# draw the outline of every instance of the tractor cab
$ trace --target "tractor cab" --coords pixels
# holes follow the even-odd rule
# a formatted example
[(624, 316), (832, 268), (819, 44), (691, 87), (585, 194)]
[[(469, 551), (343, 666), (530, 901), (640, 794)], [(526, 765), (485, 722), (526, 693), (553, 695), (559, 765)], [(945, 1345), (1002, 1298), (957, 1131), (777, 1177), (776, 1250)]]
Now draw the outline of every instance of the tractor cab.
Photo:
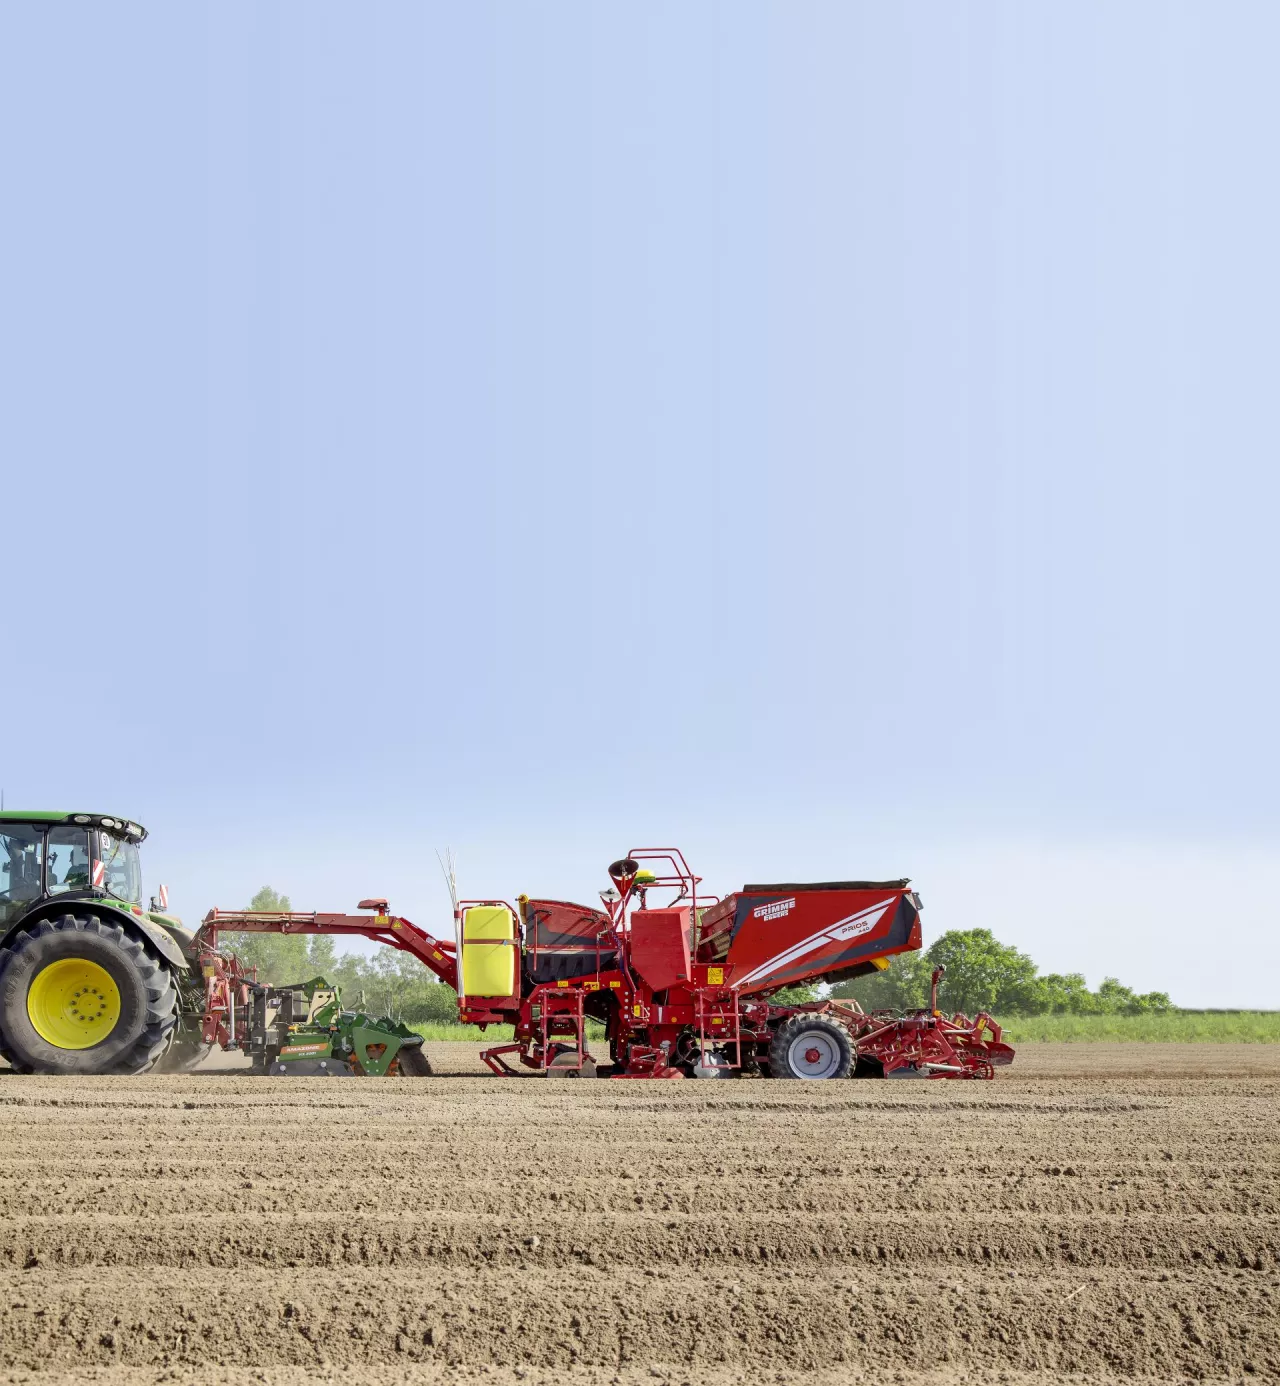
[(128, 907), (142, 904), (142, 884), (139, 845), (146, 837), (145, 828), (128, 820), (102, 815), (6, 811), (0, 814), (0, 932), (43, 902), (61, 897), (105, 896)]

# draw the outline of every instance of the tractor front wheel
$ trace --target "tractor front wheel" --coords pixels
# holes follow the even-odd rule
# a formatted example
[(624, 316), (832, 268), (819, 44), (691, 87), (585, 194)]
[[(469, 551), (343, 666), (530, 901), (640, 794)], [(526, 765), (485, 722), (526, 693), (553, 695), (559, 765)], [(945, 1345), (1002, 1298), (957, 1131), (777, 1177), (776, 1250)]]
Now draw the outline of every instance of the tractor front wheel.
[(820, 1016), (794, 1015), (777, 1028), (770, 1046), (768, 1062), (769, 1071), (774, 1078), (811, 1079), (846, 1078), (854, 1064), (854, 1050), (850, 1036), (844, 1028), (834, 1022)]
[(16, 1067), (26, 1071), (72, 1075), (139, 1073), (149, 1068), (164, 1051), (177, 1020), (178, 994), (166, 964), (147, 945), (115, 923), (93, 914), (69, 915), (42, 920), (17, 934), (0, 951), (0, 1029), (5, 1054)]

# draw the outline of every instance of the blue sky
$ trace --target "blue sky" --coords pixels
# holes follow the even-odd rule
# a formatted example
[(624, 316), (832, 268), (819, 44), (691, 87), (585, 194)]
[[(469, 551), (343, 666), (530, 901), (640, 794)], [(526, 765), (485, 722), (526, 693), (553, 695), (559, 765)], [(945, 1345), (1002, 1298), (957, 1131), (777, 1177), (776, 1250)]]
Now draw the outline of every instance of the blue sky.
[(925, 898), (927, 933), (985, 923), (1048, 967), (1170, 990), (1185, 1005), (1277, 1004), (1275, 726), (1277, 193), (1272, 173), (1280, 12), (1268, 4), (647, 5), (118, 3), (5, 7), (0, 14), (0, 113), (5, 153), (0, 439), (10, 620), (0, 772), (7, 804), (127, 812), (149, 825), (148, 870), (189, 918), (273, 884), (307, 907), (340, 908), (373, 891), (427, 925), (444, 918), (435, 847), (453, 844), (469, 892), (594, 895), (606, 861), (638, 843), (677, 842), (719, 891), (749, 880), (912, 875)]

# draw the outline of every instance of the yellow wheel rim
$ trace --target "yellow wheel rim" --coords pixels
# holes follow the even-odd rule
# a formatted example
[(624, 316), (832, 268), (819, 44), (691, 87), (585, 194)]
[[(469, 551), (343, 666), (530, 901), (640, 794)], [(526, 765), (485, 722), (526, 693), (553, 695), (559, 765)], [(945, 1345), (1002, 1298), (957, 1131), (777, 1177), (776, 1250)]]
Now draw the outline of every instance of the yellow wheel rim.
[(59, 1048), (76, 1050), (89, 1048), (106, 1039), (113, 1031), (120, 1017), (121, 1001), (119, 989), (109, 973), (97, 963), (81, 958), (66, 958), (51, 963), (35, 975), (28, 990), (27, 1009), (30, 1021), (41, 1038)]

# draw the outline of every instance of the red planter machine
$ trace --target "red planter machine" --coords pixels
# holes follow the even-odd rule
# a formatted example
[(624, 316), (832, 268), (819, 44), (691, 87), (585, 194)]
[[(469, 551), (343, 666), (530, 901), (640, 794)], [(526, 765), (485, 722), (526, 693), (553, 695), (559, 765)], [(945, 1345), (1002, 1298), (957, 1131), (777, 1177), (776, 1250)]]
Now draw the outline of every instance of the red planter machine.
[[(219, 930), (359, 935), (410, 952), (457, 992), (460, 1020), (478, 1025), (513, 1024), (515, 1041), (486, 1049), (481, 1057), (496, 1074), (515, 1075), (508, 1058), (536, 1072), (576, 1076), (587, 1068), (614, 1078), (730, 1077), (742, 1072), (805, 1079), (870, 1076), (989, 1078), (1014, 1055), (989, 1015), (944, 1017), (936, 1008), (936, 986), (930, 1009), (904, 1016), (864, 1012), (853, 1002), (782, 1003), (775, 995), (783, 988), (817, 980), (837, 982), (885, 968), (891, 955), (921, 948), (920, 900), (907, 881), (752, 884), (722, 899), (705, 895), (679, 849), (642, 847), (611, 864), (600, 908), (547, 899), (458, 901), (452, 939), (440, 939), (389, 911), (385, 899), (361, 900), (361, 915), (210, 911), (198, 935), (206, 981), (205, 1040), (235, 1046), (235, 1011), (247, 1003), (247, 980), (234, 957), (218, 949)], [(588, 1051), (587, 1019), (603, 1023), (609, 1055)]]

